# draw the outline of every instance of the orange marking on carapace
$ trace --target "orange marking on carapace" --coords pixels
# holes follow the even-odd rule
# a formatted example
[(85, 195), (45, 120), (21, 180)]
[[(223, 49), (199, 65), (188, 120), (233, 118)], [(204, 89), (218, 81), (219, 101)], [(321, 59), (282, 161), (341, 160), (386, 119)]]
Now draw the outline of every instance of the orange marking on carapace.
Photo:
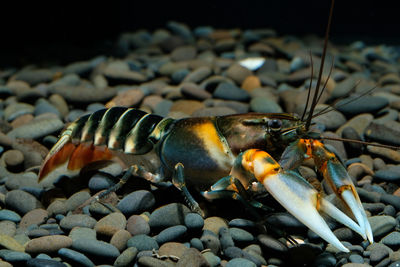
[(39, 177), (38, 181), (39, 181), (43, 180), (46, 175), (55, 169), (60, 165), (68, 161), (69, 158), (76, 148), (75, 144), (70, 143), (66, 143), (62, 148), (49, 158), (47, 159), (43, 165), (42, 169), (40, 170)]
[(70, 158), (67, 168), (70, 170), (78, 170), (89, 164), (97, 161), (108, 160), (112, 159), (113, 156), (111, 152), (108, 148), (95, 146), (92, 144), (80, 144), (73, 152)]

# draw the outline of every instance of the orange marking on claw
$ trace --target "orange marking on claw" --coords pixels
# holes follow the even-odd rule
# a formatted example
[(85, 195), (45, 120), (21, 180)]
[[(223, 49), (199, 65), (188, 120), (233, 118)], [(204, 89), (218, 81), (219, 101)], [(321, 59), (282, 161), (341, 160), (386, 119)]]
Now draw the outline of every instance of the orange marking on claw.
[(110, 160), (113, 156), (111, 152), (108, 148), (94, 146), (93, 144), (80, 144), (74, 151), (71, 156), (67, 168), (70, 170), (78, 170), (89, 164), (97, 161), (106, 160)]
[(257, 180), (263, 183), (264, 180), (272, 175), (277, 174), (280, 170), (280, 166), (267, 152), (259, 150), (253, 149), (249, 150), (243, 155), (242, 164), (245, 170), (253, 173)]
[(39, 182), (44, 179), (47, 175), (48, 174), (55, 169), (60, 165), (66, 162), (67, 162), (71, 155), (74, 151), (76, 147), (75, 145), (71, 143), (67, 143), (58, 151), (53, 155), (46, 159), (44, 164), (40, 171), (38, 180)]

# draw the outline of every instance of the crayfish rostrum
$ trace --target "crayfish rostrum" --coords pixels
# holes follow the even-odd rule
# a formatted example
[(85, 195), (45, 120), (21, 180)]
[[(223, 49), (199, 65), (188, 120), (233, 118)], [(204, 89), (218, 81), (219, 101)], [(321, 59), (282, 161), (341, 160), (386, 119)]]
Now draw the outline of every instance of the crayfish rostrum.
[[(358, 233), (365, 239), (373, 243), (373, 235), (367, 217), (351, 179), (337, 157), (320, 142), (321, 136), (310, 129), (315, 107), (318, 100), (322, 69), (321, 68), (316, 88), (307, 117), (305, 112), (301, 118), (291, 114), (281, 113), (260, 114), (256, 113), (211, 117), (187, 118), (176, 120), (146, 113), (137, 109), (121, 107), (100, 110), (80, 118), (71, 124), (63, 133), (46, 158), (39, 175), (39, 181), (44, 187), (51, 188), (57, 176), (55, 170), (61, 170), (66, 174), (77, 174), (82, 168), (91, 163), (104, 160), (117, 160), (130, 168), (128, 176), (132, 173), (155, 183), (170, 179), (175, 186), (182, 191), (191, 210), (202, 213), (201, 209), (188, 190), (199, 189), (205, 198), (210, 199), (229, 197), (240, 200), (246, 205), (264, 207), (262, 203), (250, 198), (264, 190), (268, 191), (277, 201), (293, 215), (325, 240), (342, 251), (349, 252), (331, 231), (319, 213), (322, 211)], [(351, 219), (327, 200), (295, 171), (306, 158), (312, 158), (318, 170), (323, 176), (337, 196), (354, 215), (356, 222)], [(321, 62), (322, 67), (326, 52), (327, 36)]]

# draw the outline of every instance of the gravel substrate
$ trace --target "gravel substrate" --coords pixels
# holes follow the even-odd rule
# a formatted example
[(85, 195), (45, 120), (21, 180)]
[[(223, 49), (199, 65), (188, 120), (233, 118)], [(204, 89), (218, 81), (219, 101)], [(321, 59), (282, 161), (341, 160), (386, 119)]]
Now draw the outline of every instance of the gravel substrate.
[[(94, 203), (89, 206), (82, 205), (98, 192), (115, 184), (123, 171), (116, 165), (107, 172), (89, 172), (79, 179), (84, 185), (78, 188), (65, 187), (46, 193), (37, 182), (38, 168), (64, 126), (84, 114), (106, 107), (121, 106), (134, 107), (163, 116), (178, 118), (254, 112), (293, 112), (302, 114), (311, 72), (309, 51), (313, 53), (314, 70), (318, 69), (322, 42), (319, 38), (298, 39), (292, 36), (279, 36), (272, 30), (220, 30), (209, 27), (190, 29), (184, 24), (170, 21), (165, 28), (152, 32), (143, 31), (121, 35), (117, 45), (120, 59), (101, 55), (91, 60), (73, 63), (67, 66), (41, 68), (31, 65), (21, 69), (0, 69), (0, 259), (0, 266), (217, 266), (354, 266), (400, 266), (400, 152), (384, 148), (325, 140), (326, 145), (340, 156), (352, 178), (368, 215), (376, 243), (369, 244), (352, 231), (334, 222), (328, 223), (335, 234), (351, 252), (344, 253), (327, 244), (290, 215), (268, 196), (264, 202), (277, 210), (268, 215), (260, 211), (261, 222), (253, 217), (239, 203), (232, 200), (209, 202), (194, 194), (207, 214), (205, 218), (191, 212), (175, 188), (151, 185), (142, 179), (134, 179), (125, 187), (103, 200), (106, 204)], [(360, 41), (345, 47), (330, 46), (329, 53), (335, 57), (334, 69), (317, 110), (321, 110), (328, 104), (337, 103), (337, 110), (317, 117), (314, 121), (325, 136), (364, 140), (400, 146), (400, 103), (399, 50), (386, 46), (368, 46)], [(275, 232), (259, 226), (264, 223), (292, 235), (299, 242), (298, 246), (291, 245)], [(308, 161), (299, 170), (314, 183), (316, 176), (313, 163)], [(249, 69), (243, 59), (260, 57), (265, 60), (259, 68)], [(372, 93), (348, 104), (340, 105), (375, 87)], [(327, 66), (333, 60), (329, 55)]]

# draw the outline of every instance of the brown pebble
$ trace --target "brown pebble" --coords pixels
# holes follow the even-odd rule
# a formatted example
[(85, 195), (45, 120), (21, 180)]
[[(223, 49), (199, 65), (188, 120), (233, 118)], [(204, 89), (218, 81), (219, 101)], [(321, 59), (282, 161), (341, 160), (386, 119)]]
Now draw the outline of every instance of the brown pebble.
[(12, 145), (13, 141), (13, 139), (9, 137), (4, 133), (1, 130), (0, 133), (0, 145), (2, 146), (6, 146), (10, 147)]
[(24, 228), (27, 227), (32, 224), (36, 224), (39, 225), (45, 222), (49, 216), (47, 210), (41, 209), (34, 209), (25, 214), (21, 219), (19, 226), (20, 228)]
[(115, 232), (110, 241), (110, 244), (113, 245), (121, 252), (126, 249), (127, 243), (127, 242), (132, 236), (127, 230), (123, 229), (122, 229)]
[(393, 192), (393, 195), (398, 196), (400, 197), (400, 188), (397, 189), (397, 190)]
[(32, 121), (34, 118), (35, 117), (31, 114), (25, 114), (18, 117), (11, 122), (11, 126), (14, 128), (17, 128)]
[(386, 168), (386, 163), (380, 158), (374, 158), (373, 160), (373, 164), (374, 170), (378, 170)]
[(118, 212), (114, 212), (104, 217), (97, 222), (94, 228), (95, 229), (97, 233), (102, 234), (107, 236), (111, 236), (115, 234), (118, 231), (125, 228), (126, 224), (126, 219), (124, 215), (122, 213)]
[(257, 43), (250, 45), (248, 49), (250, 53), (251, 52), (257, 52), (268, 55), (273, 55), (274, 53), (274, 49), (270, 46), (264, 43)]
[(242, 84), (243, 82), (247, 77), (252, 75), (252, 72), (246, 68), (238, 64), (234, 64), (230, 66), (226, 72), (226, 76), (230, 78), (236, 82), (236, 84)]
[(183, 254), (188, 248), (184, 245), (182, 243), (174, 242), (167, 242), (160, 247), (158, 252), (160, 256), (163, 255), (171, 256), (171, 255), (176, 257), (181, 258)]
[(203, 232), (205, 230), (209, 230), (216, 234), (217, 235), (219, 235), (219, 231), (221, 227), (225, 227), (228, 228), (228, 226), (226, 222), (223, 218), (213, 216), (215, 217), (209, 217), (204, 220)]
[(22, 152), (18, 150), (12, 149), (13, 150), (9, 150), (4, 153), (2, 159), (3, 157), (4, 162), (6, 165), (8, 170), (14, 172), (21, 170), (23, 162), (24, 162), (24, 156)]
[(116, 96), (110, 101), (105, 105), (108, 109), (109, 108), (117, 106), (130, 107), (134, 107), (138, 105), (141, 101), (143, 99), (144, 95), (142, 91), (137, 89), (133, 89), (125, 91), (124, 91)]
[(210, 266), (208, 262), (206, 260), (198, 250), (194, 248), (190, 248), (186, 250), (185, 250), (176, 265), (176, 267), (183, 267), (187, 266), (198, 267), (205, 267)]
[(181, 46), (174, 49), (171, 54), (171, 59), (174, 61), (184, 61), (191, 60), (195, 58), (197, 53), (196, 48), (192, 46)]
[(143, 107), (149, 107), (153, 112), (155, 108), (163, 99), (161, 96), (157, 95), (149, 95), (151, 96), (146, 96), (143, 100), (141, 105), (141, 109)]
[(28, 242), (25, 247), (25, 251), (28, 253), (52, 253), (56, 252), (60, 249), (63, 248), (67, 248), (71, 246), (72, 244), (72, 240), (70, 237), (61, 235), (52, 235), (50, 236), (45, 236), (33, 239)]
[(252, 91), (253, 89), (261, 87), (261, 82), (259, 78), (256, 76), (252, 75), (247, 77), (246, 77), (241, 86), (241, 88), (248, 91)]
[(204, 104), (198, 101), (194, 100), (179, 100), (175, 102), (174, 102), (172, 106), (171, 107), (170, 112), (182, 112), (186, 114), (190, 115), (197, 110), (204, 107)]
[(128, 218), (127, 223), (126, 229), (134, 236), (140, 234), (149, 234), (150, 232), (150, 227), (148, 223), (148, 217), (146, 221), (146, 219), (144, 215), (133, 215)]
[(367, 149), (370, 153), (376, 154), (385, 158), (387, 158), (395, 162), (400, 163), (400, 152), (387, 148), (373, 146), (369, 146), (368, 144)]
[(69, 112), (68, 104), (62, 96), (58, 94), (54, 94), (49, 97), (49, 102), (54, 105), (63, 117), (67, 116)]
[(374, 173), (368, 166), (362, 163), (352, 163), (347, 169), (349, 175), (357, 180), (364, 176), (366, 174), (373, 175)]

